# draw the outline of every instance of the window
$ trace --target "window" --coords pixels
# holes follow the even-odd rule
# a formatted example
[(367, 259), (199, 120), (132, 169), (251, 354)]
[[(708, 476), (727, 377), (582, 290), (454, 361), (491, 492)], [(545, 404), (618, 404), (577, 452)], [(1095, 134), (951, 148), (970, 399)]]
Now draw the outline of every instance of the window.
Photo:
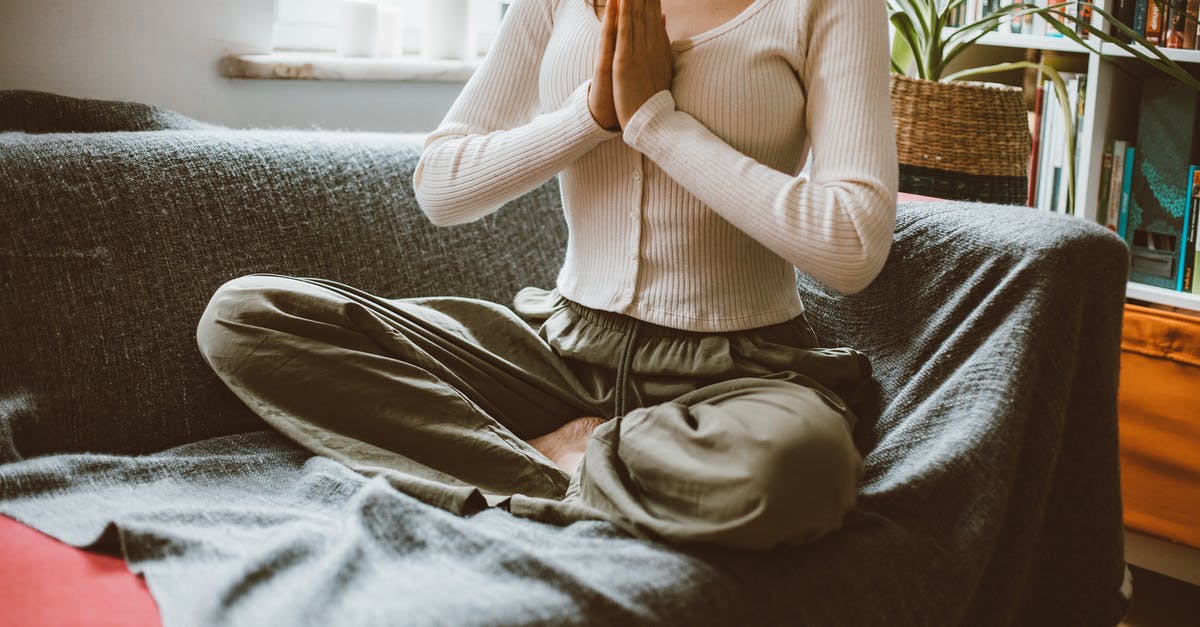
[[(273, 39), (273, 47), (278, 50), (335, 51), (337, 44), (340, 0), (277, 0)], [(469, 0), (472, 36), (479, 54), (485, 53), (495, 36), (503, 10), (502, 5), (509, 4), (500, 0)], [(446, 0), (378, 0), (378, 5), (393, 7), (399, 11), (402, 31), (402, 43), (405, 54), (419, 54), (421, 47), (421, 28), (423, 17), (423, 7), (426, 2), (442, 2)]]

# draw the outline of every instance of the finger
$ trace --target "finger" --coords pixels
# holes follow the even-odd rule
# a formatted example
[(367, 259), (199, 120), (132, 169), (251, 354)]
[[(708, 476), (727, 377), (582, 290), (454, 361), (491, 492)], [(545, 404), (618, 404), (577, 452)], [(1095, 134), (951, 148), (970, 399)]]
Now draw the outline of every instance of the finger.
[(604, 13), (602, 17), (603, 28), (611, 28), (615, 31), (618, 25), (620, 3), (619, 0), (609, 0), (605, 2)]
[(662, 21), (661, 0), (645, 0), (646, 7), (644, 35), (647, 45), (659, 38)]
[(602, 27), (598, 64), (600, 69), (607, 73), (611, 73), (618, 31), (617, 24), (617, 0), (609, 0), (606, 5)]
[(628, 61), (628, 57), (632, 52), (633, 41), (632, 14), (632, 5), (635, 0), (619, 0), (618, 28), (618, 34), (615, 54), (624, 61)]
[(645, 0), (624, 0), (632, 5), (631, 25), (632, 27), (631, 38), (638, 51), (645, 51)]

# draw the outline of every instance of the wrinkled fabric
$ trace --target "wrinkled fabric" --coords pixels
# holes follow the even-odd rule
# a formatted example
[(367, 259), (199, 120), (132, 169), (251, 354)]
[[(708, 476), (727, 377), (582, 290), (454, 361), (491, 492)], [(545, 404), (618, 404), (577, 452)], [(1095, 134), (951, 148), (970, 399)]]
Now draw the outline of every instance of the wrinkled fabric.
[[(471, 517), (457, 517), (292, 445), (271, 431), (200, 440), (265, 426), (209, 371), (194, 346), (194, 328), (206, 298), (227, 278), (259, 270), (328, 277), (393, 298), (439, 293), (505, 300), (526, 284), (549, 285), (561, 256), (564, 231), (552, 182), (473, 226), (434, 230), (423, 222), (407, 187), (421, 138), (385, 135), (221, 130), (49, 135), (0, 134), (0, 281), (6, 295), (0, 316), (0, 459), (0, 511), (77, 546), (99, 541), (144, 574), (167, 625), (611, 624), (929, 626), (1114, 625), (1125, 609), (1116, 407), (1120, 328), (1128, 256), (1120, 239), (1081, 220), (1014, 207), (966, 202), (900, 202), (892, 252), (880, 276), (862, 292), (846, 296), (799, 276), (809, 321), (823, 344), (858, 348), (869, 357), (880, 386), (874, 412), (859, 411), (865, 467), (857, 504), (841, 530), (809, 544), (765, 553), (676, 547), (631, 538), (606, 521), (548, 526), (489, 508)], [(116, 453), (160, 450), (180, 441), (192, 444), (142, 457)]]
[[(803, 317), (770, 327), (725, 334), (693, 333), (649, 325), (626, 316), (591, 309), (537, 288), (523, 289), (517, 300), (528, 323), (501, 305), (476, 299), (433, 297), (388, 300), (333, 281), (252, 274), (226, 283), (215, 293), (197, 327), (198, 348), (225, 383), (265, 421), (306, 448), (369, 475), (382, 475), (406, 493), (455, 513), (475, 513), (485, 502), (542, 520), (610, 520), (633, 535), (673, 542), (703, 542), (758, 549), (813, 540), (836, 529), (854, 502), (863, 460), (851, 437), (855, 418), (846, 404), (813, 377), (862, 384), (869, 372), (864, 356), (850, 349), (823, 354)], [(527, 442), (581, 416), (603, 417), (576, 476), (569, 476)], [(702, 376), (688, 376), (685, 368), (703, 354)], [(801, 372), (772, 370), (776, 364), (812, 366)], [(550, 305), (544, 312), (527, 306), (536, 300)], [(770, 348), (762, 359), (750, 350), (757, 346)], [(641, 371), (629, 368), (639, 355), (645, 362)], [(688, 359), (682, 364), (667, 360), (671, 355)]]

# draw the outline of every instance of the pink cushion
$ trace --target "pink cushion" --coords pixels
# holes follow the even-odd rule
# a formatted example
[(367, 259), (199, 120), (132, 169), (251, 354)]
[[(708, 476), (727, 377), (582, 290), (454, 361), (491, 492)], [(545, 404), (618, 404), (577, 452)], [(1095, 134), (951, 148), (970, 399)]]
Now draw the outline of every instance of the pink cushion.
[(0, 582), (0, 624), (13, 627), (88, 625), (94, 627), (159, 627), (161, 623), (156, 606), (143, 579), (129, 571), (122, 559), (88, 552), (73, 548), (7, 517), (0, 516)]

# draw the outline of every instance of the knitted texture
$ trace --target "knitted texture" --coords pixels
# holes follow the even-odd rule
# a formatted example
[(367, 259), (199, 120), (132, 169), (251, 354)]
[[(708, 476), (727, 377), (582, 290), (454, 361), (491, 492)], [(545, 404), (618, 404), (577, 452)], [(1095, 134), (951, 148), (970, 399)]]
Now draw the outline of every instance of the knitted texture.
[[(167, 625), (599, 624), (779, 625), (1113, 625), (1123, 613), (1121, 515), (1117, 462), (1116, 380), (1127, 252), (1120, 240), (1095, 224), (1035, 210), (965, 202), (899, 203), (894, 246), (879, 278), (857, 295), (845, 296), (801, 275), (809, 319), (825, 344), (857, 346), (871, 358), (882, 391), (879, 415), (863, 415), (865, 470), (857, 506), (842, 529), (814, 544), (764, 554), (659, 545), (628, 539), (606, 523), (582, 523), (562, 528), (521, 520), (496, 509), (458, 518), (296, 448), (271, 431), (225, 436), (145, 457), (98, 454), (51, 455), (0, 465), (0, 511), (74, 544), (119, 551), (144, 575)], [(492, 218), (468, 228), (434, 229), (426, 225), (406, 184), (418, 157), (416, 138), (382, 135), (278, 132), (167, 131), (102, 135), (0, 136), (1, 284), (0, 350), (0, 454), (6, 458), (63, 450), (130, 451), (261, 427), (206, 370), (193, 346), (193, 328), (208, 296), (224, 278), (256, 270), (328, 276), (387, 295), (464, 294), (506, 300), (517, 286), (551, 280), (565, 236), (553, 187), (539, 188)]]
[[(876, 0), (755, 0), (737, 17), (709, 31), (673, 43), (675, 71), (672, 87), (653, 96), (631, 117), (622, 134), (600, 128), (587, 108), (600, 22), (584, 0), (519, 0), (510, 9), (495, 46), (432, 136), (415, 176), (421, 206), (435, 222), (448, 224), (474, 221), (559, 172), (570, 237), (557, 288), (566, 296), (593, 308), (615, 311), (657, 324), (696, 331), (734, 331), (783, 322), (803, 311), (793, 284), (793, 264), (838, 290), (855, 291), (869, 284), (886, 259), (894, 222), (898, 169), (890, 106), (886, 6)], [(799, 174), (812, 146), (811, 175)]]
[(0, 131), (17, 131), (29, 133), (91, 133), (115, 131), (144, 131), (174, 129), (214, 129), (216, 126), (191, 119), (176, 112), (140, 103), (73, 98), (42, 92), (23, 90), (2, 90), (0, 94)]
[[(459, 228), (434, 228), (416, 208), (409, 179), (421, 146), (419, 135), (217, 130), (60, 134), (0, 133), (0, 270), (4, 296), (0, 322), (0, 430), (10, 430), (18, 453), (28, 456), (60, 451), (146, 452), (207, 437), (258, 428), (260, 421), (221, 384), (196, 350), (195, 327), (209, 297), (224, 281), (256, 271), (335, 279), (384, 296), (463, 295), (507, 303), (523, 285), (550, 286), (562, 258), (563, 224), (553, 183), (529, 195), (495, 218)], [(109, 127), (129, 118), (124, 105), (92, 108), (113, 114), (86, 123)]]

